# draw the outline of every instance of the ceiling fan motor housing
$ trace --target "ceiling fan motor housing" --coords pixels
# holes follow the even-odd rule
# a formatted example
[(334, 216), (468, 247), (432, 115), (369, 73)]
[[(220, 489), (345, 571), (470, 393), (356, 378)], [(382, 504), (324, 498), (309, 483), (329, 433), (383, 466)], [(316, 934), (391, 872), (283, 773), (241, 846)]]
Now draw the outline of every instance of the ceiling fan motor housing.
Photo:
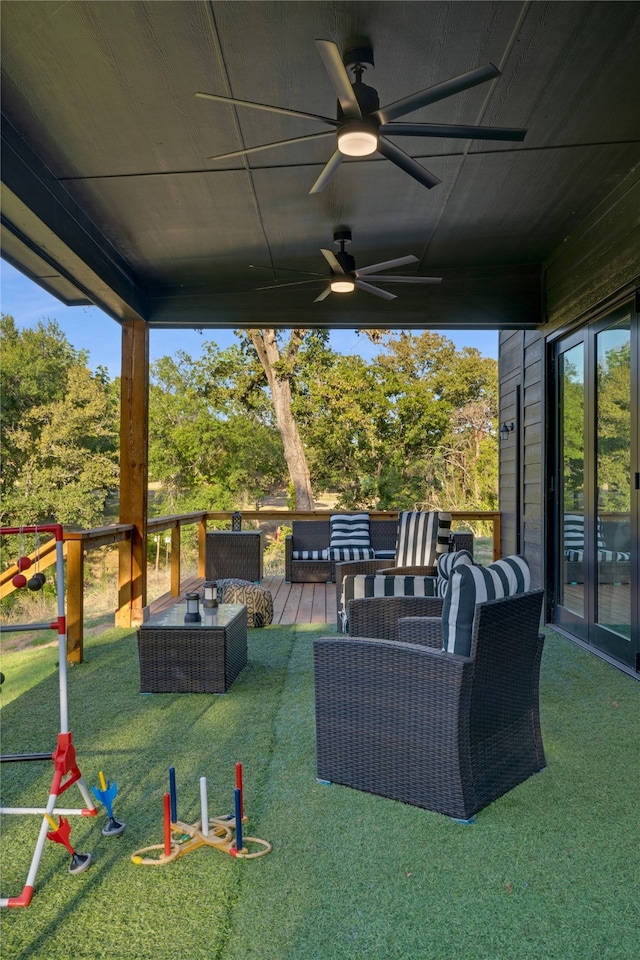
[(336, 254), (336, 258), (345, 273), (349, 273), (355, 271), (355, 261), (354, 257), (342, 249)]
[[(351, 84), (363, 118), (367, 118), (378, 110), (380, 105), (378, 93), (374, 88), (367, 85), (358, 80)], [(342, 121), (349, 119), (354, 119), (346, 116), (338, 100), (337, 105), (337, 120)]]
[(343, 62), (346, 67), (357, 64), (361, 64), (365, 63), (375, 67), (374, 61), (372, 44), (368, 38), (359, 37), (353, 39), (349, 47), (345, 50), (342, 58)]

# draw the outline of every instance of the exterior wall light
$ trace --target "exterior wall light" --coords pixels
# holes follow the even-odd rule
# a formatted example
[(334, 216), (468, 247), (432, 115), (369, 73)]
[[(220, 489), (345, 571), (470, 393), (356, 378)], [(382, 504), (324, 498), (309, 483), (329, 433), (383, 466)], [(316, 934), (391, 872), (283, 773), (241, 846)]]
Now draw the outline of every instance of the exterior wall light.
[(514, 429), (514, 422), (506, 423), (508, 422), (503, 422), (500, 428), (500, 436), (502, 440), (507, 440), (510, 434)]

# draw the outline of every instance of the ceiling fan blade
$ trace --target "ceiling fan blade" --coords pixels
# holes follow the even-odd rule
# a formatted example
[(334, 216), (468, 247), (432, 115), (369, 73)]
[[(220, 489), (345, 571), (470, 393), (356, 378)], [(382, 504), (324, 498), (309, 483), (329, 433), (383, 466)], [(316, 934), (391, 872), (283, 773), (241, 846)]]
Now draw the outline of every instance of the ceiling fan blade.
[(311, 276), (320, 277), (326, 280), (326, 273), (321, 273), (314, 271), (302, 270), (295, 268), (276, 267), (272, 265), (254, 264), (248, 264), (250, 269), (267, 270), (275, 274), (282, 272), (293, 272), (303, 274), (308, 277)]
[(362, 114), (347, 71), (343, 63), (340, 53), (336, 44), (330, 41), (322, 40), (315, 40), (316, 46), (335, 89), (344, 114), (349, 118), (362, 119)]
[(309, 194), (316, 194), (322, 192), (328, 184), (333, 175), (342, 161), (342, 155), (337, 148), (327, 163), (309, 192)]
[(440, 179), (428, 171), (407, 154), (390, 141), (380, 136), (378, 144), (378, 152), (393, 162), (424, 186), (430, 189), (441, 183)]
[(323, 131), (323, 132), (295, 138), (290, 138), (286, 140), (260, 145), (206, 158), (212, 161), (222, 160), (255, 153), (284, 145), (323, 138), (334, 135), (334, 131)]
[(326, 276), (319, 276), (321, 277), (306, 280), (281, 283), (276, 283), (258, 287), (256, 288), (251, 288), (255, 291), (260, 290), (278, 289), (312, 283), (316, 283), (326, 280)]
[(339, 274), (344, 274), (344, 270), (342, 266), (332, 251), (324, 249), (321, 249), (321, 251), (328, 263), (332, 271)]
[[(377, 275), (367, 275), (367, 281), (371, 280), (379, 282), (394, 283), (430, 284), (436, 284), (441, 282), (442, 278), (438, 278), (411, 276)], [(358, 271), (355, 275), (358, 276)]]
[(387, 300), (397, 299), (396, 295), (390, 293), (380, 288), (364, 282), (356, 278), (355, 283), (356, 287), (366, 292), (370, 293)]
[(219, 102), (227, 103), (234, 106), (242, 106), (285, 115), (298, 117), (306, 119), (314, 119), (335, 127), (339, 124), (335, 119), (306, 112), (298, 111), (292, 109), (254, 102), (201, 92), (196, 92), (194, 96)]
[(363, 267), (356, 270), (356, 276), (372, 274), (377, 272), (395, 267), (419, 262), (417, 257), (412, 255), (408, 255), (403, 257)]
[(488, 127), (467, 125), (391, 123), (381, 125), (379, 132), (384, 135), (392, 135), (426, 137), (436, 137), (487, 140), (499, 140), (522, 141), (526, 135), (527, 130), (516, 128)]
[(490, 63), (458, 76), (454, 77), (381, 108), (375, 113), (381, 123), (385, 124), (397, 117), (401, 116), (427, 105), (438, 101), (500, 76), (500, 72), (494, 64)]
[(323, 290), (319, 296), (314, 299), (314, 302), (318, 302), (323, 300), (327, 298), (331, 294), (332, 290), (330, 285)]

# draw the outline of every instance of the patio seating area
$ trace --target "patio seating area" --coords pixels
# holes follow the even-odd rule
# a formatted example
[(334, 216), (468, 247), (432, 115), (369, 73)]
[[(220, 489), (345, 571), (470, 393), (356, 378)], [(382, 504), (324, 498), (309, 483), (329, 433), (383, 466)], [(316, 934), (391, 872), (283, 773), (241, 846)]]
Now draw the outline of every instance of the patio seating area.
[[(3, 954), (33, 960), (67, 960), (67, 956), (175, 960), (176, 955), (192, 958), (283, 960), (444, 960), (532, 960), (630, 960), (638, 943), (636, 819), (638, 686), (635, 681), (548, 629), (541, 666), (540, 713), (547, 767), (481, 811), (474, 826), (460, 826), (443, 815), (345, 787), (316, 782), (313, 640), (335, 632), (331, 615), (324, 623), (275, 624), (248, 632), (248, 663), (227, 694), (140, 694), (135, 630), (113, 629), (87, 639), (85, 661), (69, 671), (69, 714), (79, 766), (88, 785), (97, 784), (100, 770), (119, 785), (113, 813), (127, 825), (120, 838), (102, 838), (103, 809), (96, 819), (72, 818), (71, 842), (78, 851), (93, 853), (92, 867), (80, 876), (69, 876), (65, 849), (47, 841), (31, 907), (0, 914)], [(233, 805), (234, 763), (243, 762), (246, 832), (274, 845), (261, 859), (241, 861), (205, 847), (161, 868), (134, 865), (130, 857), (137, 848), (163, 841), (162, 806), (170, 765), (176, 768), (178, 818), (190, 824), (200, 817), (198, 778), (207, 776), (210, 813), (228, 812)], [(57, 714), (56, 648), (48, 645), (5, 656), (2, 698), (3, 753), (46, 749), (55, 742)], [(3, 823), (2, 874), (4, 886), (22, 885), (31, 854), (34, 817), (10, 817)], [(3, 803), (33, 805), (49, 788), (51, 770), (46, 763), (5, 765)], [(25, 744), (25, 716), (30, 734), (39, 740)]]
[[(273, 576), (263, 578), (259, 585), (270, 592), (273, 599), (273, 624), (282, 626), (295, 625), (335, 623), (336, 617), (336, 590), (334, 583), (291, 583), (280, 577)], [(149, 605), (150, 614), (155, 614), (175, 604), (178, 599), (167, 592)], [(202, 592), (204, 578), (192, 577), (184, 580), (181, 586), (181, 597), (193, 590)]]

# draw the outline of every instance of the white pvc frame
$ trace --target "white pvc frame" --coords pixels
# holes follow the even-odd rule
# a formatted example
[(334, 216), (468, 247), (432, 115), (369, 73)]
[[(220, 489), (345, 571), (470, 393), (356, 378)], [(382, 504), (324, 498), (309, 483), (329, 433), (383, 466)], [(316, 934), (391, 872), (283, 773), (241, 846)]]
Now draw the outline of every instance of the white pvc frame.
[[(0, 626), (0, 631), (9, 632), (32, 630), (58, 629), (59, 671), (59, 696), (60, 726), (58, 744), (63, 736), (71, 742), (68, 715), (68, 700), (64, 560), (63, 527), (57, 525), (28, 526), (16, 528), (0, 527), (0, 536), (47, 533), (53, 533), (56, 540), (56, 565), (57, 619), (54, 623), (43, 623)], [(49, 796), (45, 807), (0, 807), (0, 814), (29, 814), (42, 815), (42, 822), (25, 884), (21, 895), (17, 897), (0, 897), (0, 907), (10, 907), (29, 906), (34, 892), (36, 877), (50, 826), (47, 817), (55, 814), (66, 815), (97, 816), (97, 811), (82, 777), (75, 781), (85, 802), (85, 808), (57, 808), (56, 803), (59, 795), (65, 788), (64, 784), (60, 785), (61, 776), (56, 766)], [(51, 759), (56, 760), (56, 750)]]

